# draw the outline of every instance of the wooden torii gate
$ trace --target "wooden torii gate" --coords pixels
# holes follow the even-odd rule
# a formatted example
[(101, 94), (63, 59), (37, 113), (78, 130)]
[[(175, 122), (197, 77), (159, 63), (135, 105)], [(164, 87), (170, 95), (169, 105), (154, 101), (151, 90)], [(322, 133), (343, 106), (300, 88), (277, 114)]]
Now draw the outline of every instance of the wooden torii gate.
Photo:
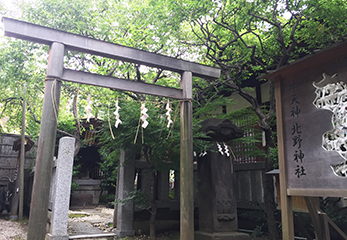
[[(181, 193), (180, 198), (180, 240), (194, 240), (193, 195), (193, 151), (192, 120), (192, 75), (204, 78), (220, 78), (220, 69), (152, 53), (86, 37), (9, 18), (3, 18), (5, 36), (17, 38), (38, 43), (45, 44), (50, 46), (44, 97), (36, 161), (36, 166), (30, 211), (28, 236), (28, 240), (44, 240), (46, 234), (47, 214), (52, 166), (57, 126), (57, 120), (60, 97), (61, 81), (66, 81), (140, 93), (182, 100), (180, 105), (181, 111), (181, 119), (180, 182)], [(66, 69), (63, 64), (65, 50), (71, 50), (153, 67), (180, 73), (181, 77), (180, 89), (171, 88), (100, 75)]]

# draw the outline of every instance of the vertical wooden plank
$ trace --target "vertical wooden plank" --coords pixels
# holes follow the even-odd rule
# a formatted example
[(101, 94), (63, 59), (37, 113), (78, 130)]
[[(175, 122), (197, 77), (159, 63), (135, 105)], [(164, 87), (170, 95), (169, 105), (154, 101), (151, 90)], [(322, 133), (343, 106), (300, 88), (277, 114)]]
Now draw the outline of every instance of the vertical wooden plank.
[(315, 198), (311, 197), (305, 197), (306, 204), (308, 208), (312, 223), (313, 227), (314, 226), (316, 238), (318, 240), (323, 240), (323, 231), (321, 219), (318, 212), (319, 210), (318, 204), (316, 200), (315, 202)]
[(329, 226), (328, 217), (326, 213), (319, 213), (321, 225), (322, 226), (321, 230), (322, 229), (323, 240), (330, 240), (330, 233)]
[(60, 43), (53, 43), (51, 47), (48, 61), (47, 78), (45, 84), (45, 92), (44, 96), (40, 130), (37, 153), (34, 179), (29, 219), (28, 240), (45, 240), (46, 231), (50, 185), (51, 177), (57, 126), (60, 95), (61, 81), (59, 80), (62, 75), (63, 69), (64, 45)]
[[(21, 180), (20, 167), (20, 150), (19, 150), (17, 159), (16, 159), (17, 169), (12, 172), (14, 172), (13, 176), (14, 175), (13, 179), (15, 179), (15, 182), (13, 194), (11, 198), (11, 202), (10, 219), (13, 220), (18, 220), (18, 211), (20, 194), (19, 192)], [(17, 173), (15, 172), (18, 171)]]
[(276, 110), (277, 122), (278, 146), (279, 167), (280, 189), (281, 209), (282, 215), (281, 213), (282, 223), (282, 232), (283, 240), (294, 240), (294, 226), (292, 204), (291, 197), (287, 195), (287, 182), (284, 152), (284, 141), (283, 120), (281, 88), (281, 80), (279, 76), (275, 81)]
[[(113, 228), (117, 229), (117, 215), (118, 203), (115, 203), (114, 205), (113, 223)], [(119, 177), (117, 177), (116, 184), (116, 185), (115, 202), (117, 202), (119, 198)], [(118, 168), (117, 175), (118, 176), (120, 176), (120, 168)]]
[(181, 106), (181, 136), (180, 145), (180, 188), (181, 192), (180, 197), (180, 240), (194, 240), (194, 199), (193, 192), (194, 194), (193, 183), (193, 143), (192, 120), (192, 72), (184, 72), (181, 77), (181, 87), (185, 100), (181, 101), (180, 108)]
[(18, 210), (19, 221), (22, 221), (23, 219), (24, 198), (24, 178), (25, 158), (25, 125), (26, 105), (25, 97), (26, 91), (26, 85), (24, 82), (23, 96), (23, 100), (22, 119), (21, 140), (20, 153), (20, 188), (19, 197), (20, 195), (19, 202), (19, 212)]

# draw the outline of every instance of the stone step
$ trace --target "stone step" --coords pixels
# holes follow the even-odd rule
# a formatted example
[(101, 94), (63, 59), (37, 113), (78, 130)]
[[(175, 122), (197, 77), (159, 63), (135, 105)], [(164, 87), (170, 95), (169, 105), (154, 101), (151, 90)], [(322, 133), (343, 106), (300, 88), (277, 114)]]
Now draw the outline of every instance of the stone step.
[(94, 234), (87, 234), (75, 235), (71, 235), (70, 234), (69, 239), (89, 240), (94, 239), (101, 240), (105, 240), (114, 239), (114, 237), (118, 236), (115, 233), (98, 233)]

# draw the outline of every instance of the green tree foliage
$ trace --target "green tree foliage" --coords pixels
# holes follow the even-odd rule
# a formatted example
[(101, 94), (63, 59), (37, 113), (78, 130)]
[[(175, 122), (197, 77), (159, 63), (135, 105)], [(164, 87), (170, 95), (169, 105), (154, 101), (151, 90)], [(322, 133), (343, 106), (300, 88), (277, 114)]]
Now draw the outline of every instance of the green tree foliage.
[[(39, 0), (32, 4), (23, 4), (19, 6), (20, 19), (94, 38), (158, 53), (186, 59), (216, 66), (222, 69), (222, 78), (217, 81), (194, 79), (194, 105), (202, 109), (195, 109), (196, 114), (201, 120), (203, 107), (209, 108), (211, 101), (222, 107), (224, 99), (220, 96), (228, 96), (235, 91), (249, 102), (258, 118), (260, 128), (264, 131), (267, 144), (265, 148), (267, 170), (273, 169), (273, 159), (270, 153), (275, 146), (272, 130), (272, 120), (275, 113), (273, 85), (270, 89), (270, 102), (265, 111), (255, 98), (244, 90), (244, 82), (255, 79), (261, 75), (284, 66), (299, 58), (335, 43), (344, 41), (346, 35), (347, 3), (343, 0), (181, 0), (108, 0), (71, 1), (67, 0)], [(26, 98), (28, 105), (27, 133), (37, 137), (40, 118), (48, 47), (19, 40), (2, 39), (0, 46), (0, 120), (8, 119), (6, 131), (18, 131), (20, 124), (22, 93), (22, 86), (25, 81), (28, 87)], [(68, 51), (65, 60), (65, 67), (79, 70), (151, 83), (178, 87), (179, 76), (165, 71), (79, 53)], [(84, 117), (87, 95), (91, 93), (93, 102), (93, 113), (104, 119), (107, 118), (106, 106), (110, 97), (116, 93), (112, 90), (67, 83), (63, 83), (59, 121), (79, 124), (79, 118)], [(273, 207), (273, 182), (266, 178), (266, 200), (271, 239), (279, 239), (276, 233), (275, 218), (271, 213)], [(0, 5), (0, 13), (9, 16), (15, 14)], [(137, 100), (144, 100), (143, 96), (125, 93), (127, 97)], [(161, 149), (152, 148), (153, 153), (166, 155)], [(121, 137), (128, 141), (134, 133), (134, 129), (130, 129), (131, 135)], [(77, 127), (73, 135), (78, 139), (81, 130)], [(66, 127), (65, 134), (72, 135), (69, 131), (70, 127)], [(145, 141), (149, 144), (151, 137), (147, 137)]]
[[(188, 47), (182, 47), (172, 40), (174, 33), (166, 23), (165, 10), (152, 1), (106, 1), (98, 0), (92, 1), (40, 0), (32, 4), (24, 4), (19, 7), (21, 14), (19, 18), (26, 21), (75, 33), (94, 38), (176, 57), (186, 54)], [(48, 53), (48, 47), (19, 40), (7, 39), (1, 43), (0, 63), (2, 67), (0, 71), (1, 83), (1, 95), (0, 118), (6, 117), (10, 119), (7, 123), (7, 131), (18, 131), (18, 122), (20, 110), (20, 98), (16, 95), (20, 94), (20, 82), (28, 82), (29, 95), (33, 99), (27, 99), (32, 109), (33, 120), (27, 122), (39, 123), (41, 105), (38, 105), (42, 98), (46, 64)], [(178, 85), (177, 76), (159, 69), (147, 68), (137, 65), (74, 52), (68, 50), (65, 60), (65, 67), (68, 68), (106, 75), (166, 85)], [(74, 97), (78, 96), (76, 107), (79, 118), (85, 116), (85, 104), (84, 100), (90, 92), (93, 97), (94, 115), (108, 100), (108, 96), (114, 91), (110, 90), (68, 83), (63, 83), (61, 107), (68, 107), (73, 108), (69, 104)], [(72, 111), (65, 111), (65, 115), (60, 111), (60, 121), (77, 117)], [(32, 126), (30, 125), (27, 130), (30, 135)], [(161, 30), (165, 27), (165, 33)], [(103, 115), (103, 111), (98, 114)], [(11, 108), (7, 107), (11, 104)]]
[[(167, 172), (171, 169), (178, 170), (179, 166), (180, 138), (179, 125), (177, 121), (167, 129), (167, 122), (165, 104), (159, 102), (155, 103), (150, 101), (146, 101), (147, 114), (150, 116), (146, 120), (150, 123), (146, 128), (142, 128), (142, 124), (140, 111), (141, 102), (129, 101), (121, 101), (119, 105), (121, 108), (119, 112), (122, 122), (117, 128), (106, 121), (99, 133), (101, 147), (99, 152), (103, 160), (102, 168), (106, 169), (111, 166), (117, 169), (119, 166), (119, 149), (135, 151), (136, 159), (141, 160), (147, 164), (147, 168), (152, 170), (152, 190), (151, 194), (147, 195), (143, 192), (138, 190), (128, 193), (127, 198), (135, 201), (137, 205), (150, 211), (151, 215), (150, 224), (150, 233), (151, 239), (155, 239), (155, 221), (157, 208), (156, 201), (156, 189), (158, 188), (157, 177), (157, 173), (161, 171)], [(112, 112), (116, 110), (112, 108), (107, 112)], [(120, 204), (128, 199), (123, 199)], [(174, 113), (172, 113), (172, 119), (174, 119)], [(148, 96), (148, 100), (153, 99)], [(175, 105), (180, 104), (177, 101)]]
[[(343, 41), (346, 35), (346, 2), (342, 0), (329, 1), (313, 0), (220, 0), (212, 1), (204, 0), (200, 1), (184, 0), (163, 0), (162, 4), (168, 4), (171, 13), (174, 17), (172, 23), (182, 25), (189, 25), (196, 38), (190, 38), (189, 44), (203, 47), (208, 60), (221, 68), (223, 76), (219, 81), (195, 82), (195, 88), (199, 89), (196, 93), (197, 99), (207, 99), (214, 95), (213, 89), (223, 94), (222, 88), (227, 88), (237, 93), (249, 102), (258, 117), (259, 126), (265, 133), (266, 144), (265, 148), (266, 162), (266, 171), (271, 170), (274, 165), (273, 152), (274, 144), (271, 122), (275, 113), (274, 88), (272, 82), (270, 89), (270, 102), (265, 111), (254, 97), (243, 89), (245, 81), (254, 80), (261, 75), (280, 68), (299, 58), (335, 43)], [(269, 227), (270, 239), (279, 239), (274, 212), (273, 182), (271, 177), (265, 177), (265, 206)]]

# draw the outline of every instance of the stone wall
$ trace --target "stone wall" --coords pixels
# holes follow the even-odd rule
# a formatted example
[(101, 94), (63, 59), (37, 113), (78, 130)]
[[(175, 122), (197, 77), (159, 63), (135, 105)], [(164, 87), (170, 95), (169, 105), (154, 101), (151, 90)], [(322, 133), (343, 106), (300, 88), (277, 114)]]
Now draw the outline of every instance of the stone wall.
[[(1, 133), (0, 136), (0, 200), (0, 209), (1, 213), (5, 208), (9, 212), (9, 204), (12, 198), (6, 198), (6, 196), (12, 192), (15, 185), (15, 181), (19, 173), (18, 171), (19, 161), (18, 157), (19, 151), (13, 151), (13, 144), (16, 140), (20, 140), (20, 135), (8, 134)], [(36, 154), (36, 148), (34, 145), (31, 150), (25, 153), (25, 168), (24, 175), (25, 173), (24, 185), (24, 214), (28, 215), (29, 208), (30, 202), (31, 188), (31, 184), (32, 178), (30, 178), (30, 174), (31, 170), (34, 165)]]
[(101, 180), (97, 179), (73, 179), (73, 183), (74, 182), (78, 184), (78, 189), (73, 190), (71, 194), (71, 206), (89, 206), (96, 205), (99, 203), (99, 199), (101, 190), (100, 185), (101, 187)]
[(236, 194), (237, 204), (238, 208), (251, 209), (263, 209), (264, 205), (264, 199), (263, 180), (265, 172), (264, 170), (265, 168), (264, 162), (259, 162), (257, 163), (235, 164), (236, 184), (237, 185), (236, 190)]
[[(4, 133), (0, 134), (0, 184), (3, 183), (8, 182), (8, 178), (12, 181), (15, 177), (17, 168), (17, 162), (19, 151), (14, 151), (13, 148), (13, 144), (15, 140), (20, 139), (20, 135), (8, 134), (2, 134)], [(30, 169), (33, 165), (34, 167), (35, 157), (35, 151), (34, 149), (27, 152), (26, 151), (25, 158), (25, 169)]]

